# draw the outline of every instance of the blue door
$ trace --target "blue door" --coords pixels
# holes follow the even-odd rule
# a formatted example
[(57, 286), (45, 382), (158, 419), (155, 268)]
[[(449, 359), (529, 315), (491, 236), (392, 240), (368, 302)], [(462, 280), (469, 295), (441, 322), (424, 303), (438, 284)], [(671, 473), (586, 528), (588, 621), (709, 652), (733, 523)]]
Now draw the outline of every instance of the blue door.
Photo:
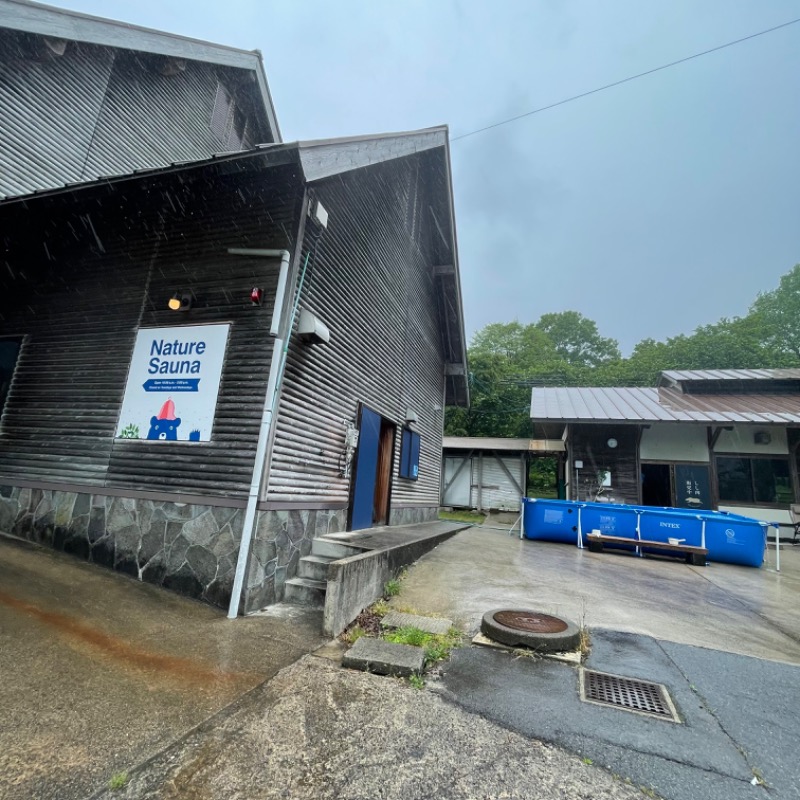
[(381, 425), (381, 416), (362, 406), (361, 411), (360, 428), (354, 484), (351, 525), (352, 531), (372, 527)]

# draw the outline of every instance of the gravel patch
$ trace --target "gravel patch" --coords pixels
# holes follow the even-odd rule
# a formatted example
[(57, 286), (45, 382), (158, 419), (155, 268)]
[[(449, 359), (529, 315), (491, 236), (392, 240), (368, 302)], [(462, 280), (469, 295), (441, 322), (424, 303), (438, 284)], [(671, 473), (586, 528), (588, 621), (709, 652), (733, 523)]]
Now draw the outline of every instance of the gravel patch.
[(264, 800), (281, 797), (301, 800), (402, 800), (510, 798), (549, 800), (641, 800), (639, 791), (559, 748), (523, 737), (449, 703), (429, 691), (412, 689), (403, 681), (343, 670), (324, 659), (307, 655), (142, 767), (130, 771), (131, 779), (125, 788), (96, 795), (104, 800)]

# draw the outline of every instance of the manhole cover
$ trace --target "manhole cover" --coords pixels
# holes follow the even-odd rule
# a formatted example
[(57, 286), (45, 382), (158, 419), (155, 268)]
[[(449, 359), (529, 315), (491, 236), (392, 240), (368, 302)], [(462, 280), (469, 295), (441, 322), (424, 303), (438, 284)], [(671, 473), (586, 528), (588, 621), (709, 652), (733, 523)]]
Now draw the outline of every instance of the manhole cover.
[(568, 620), (529, 609), (497, 609), (484, 614), (481, 624), (481, 633), (493, 640), (509, 646), (525, 646), (541, 652), (563, 652), (577, 649), (580, 642), (580, 628)]
[(580, 693), (583, 701), (635, 712), (679, 723), (680, 719), (665, 686), (656, 683), (609, 674), (581, 668), (580, 675)]
[(527, 611), (506, 610), (495, 613), (493, 618), (500, 624), (512, 629), (537, 633), (558, 633), (566, 630), (568, 626), (565, 621), (554, 616)]

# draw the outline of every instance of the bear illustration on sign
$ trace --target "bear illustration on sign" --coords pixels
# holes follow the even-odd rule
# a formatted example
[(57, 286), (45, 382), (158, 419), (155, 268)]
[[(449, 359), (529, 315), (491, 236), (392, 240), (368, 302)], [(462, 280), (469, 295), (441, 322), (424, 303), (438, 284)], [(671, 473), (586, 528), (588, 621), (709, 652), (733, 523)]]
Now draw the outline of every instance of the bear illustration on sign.
[[(177, 430), (181, 423), (181, 418), (175, 417), (175, 405), (170, 397), (163, 405), (158, 415), (151, 418), (149, 431), (147, 437), (148, 440), (155, 440), (178, 441), (178, 436)], [(193, 430), (189, 435), (189, 441), (200, 441), (200, 434), (199, 430)]]

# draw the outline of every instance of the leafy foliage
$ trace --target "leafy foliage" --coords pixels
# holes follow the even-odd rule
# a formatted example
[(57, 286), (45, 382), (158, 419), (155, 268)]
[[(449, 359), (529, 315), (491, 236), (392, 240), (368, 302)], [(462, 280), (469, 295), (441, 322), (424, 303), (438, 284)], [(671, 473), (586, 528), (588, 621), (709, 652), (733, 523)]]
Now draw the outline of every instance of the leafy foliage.
[(751, 309), (751, 314), (758, 315), (762, 334), (767, 343), (774, 351), (789, 356), (795, 363), (800, 357), (800, 302), (800, 263), (782, 277), (778, 288), (773, 291), (759, 294)]
[(536, 328), (548, 337), (559, 357), (568, 364), (580, 367), (597, 367), (622, 357), (616, 340), (600, 336), (595, 322), (574, 311), (565, 312), (544, 314), (536, 324)]
[[(699, 327), (692, 333), (672, 337), (663, 342), (645, 338), (636, 345), (628, 359), (622, 357), (616, 340), (601, 336), (595, 322), (574, 311), (545, 314), (537, 322), (525, 325), (519, 322), (489, 324), (474, 335), (469, 351), (471, 409), (448, 408), (444, 426), (447, 436), (531, 437), (530, 404), (531, 387), (539, 385), (581, 386), (654, 386), (662, 370), (699, 369), (769, 368), (800, 367), (800, 263), (782, 277), (777, 289), (759, 295), (745, 317), (723, 318), (716, 323)], [(544, 473), (536, 479), (546, 480)]]

